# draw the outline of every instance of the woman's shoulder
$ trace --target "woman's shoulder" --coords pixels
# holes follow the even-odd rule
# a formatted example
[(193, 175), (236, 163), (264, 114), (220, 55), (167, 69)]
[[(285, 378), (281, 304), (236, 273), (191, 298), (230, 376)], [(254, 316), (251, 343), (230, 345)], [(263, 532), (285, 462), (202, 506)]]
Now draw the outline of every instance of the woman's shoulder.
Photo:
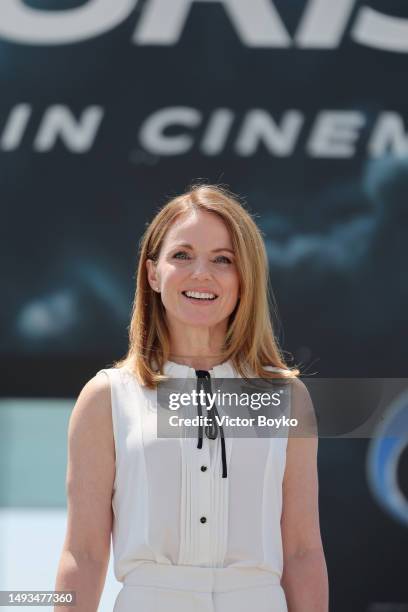
[(146, 390), (142, 384), (141, 385), (136, 374), (133, 370), (130, 365), (125, 363), (117, 366), (104, 368), (98, 371), (95, 376), (97, 378), (103, 378), (109, 386), (111, 391), (112, 401), (115, 399), (122, 399), (126, 397), (130, 397), (134, 398), (134, 396), (141, 397), (145, 395)]
[(262, 365), (263, 368), (268, 371), (279, 371), (285, 373), (289, 372), (290, 370), (286, 368), (282, 368), (269, 364), (265, 364), (267, 365)]
[(134, 376), (129, 367), (125, 364), (123, 365), (103, 368), (97, 371), (94, 378), (99, 380), (103, 379), (105, 381), (105, 385), (112, 386), (117, 382), (120, 383), (124, 382), (130, 379)]
[(84, 384), (77, 398), (70, 415), (70, 423), (69, 427), (70, 433), (75, 436), (81, 435), (81, 431), (85, 436), (87, 432), (98, 431), (100, 436), (109, 436), (111, 429), (111, 397), (109, 381), (105, 377), (95, 375)]
[(81, 390), (79, 397), (85, 397), (88, 404), (97, 404), (101, 399), (105, 399), (108, 404), (110, 397), (110, 383), (108, 377), (100, 374), (104, 370), (100, 370), (91, 378), (85, 383)]

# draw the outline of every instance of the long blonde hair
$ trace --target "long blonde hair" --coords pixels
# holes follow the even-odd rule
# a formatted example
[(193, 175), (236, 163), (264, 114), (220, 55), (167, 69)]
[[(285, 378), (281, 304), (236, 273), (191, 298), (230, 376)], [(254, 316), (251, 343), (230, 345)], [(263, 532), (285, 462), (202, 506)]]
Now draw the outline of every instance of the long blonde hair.
[[(147, 276), (146, 263), (147, 258), (157, 261), (166, 233), (174, 221), (183, 214), (200, 210), (217, 214), (224, 222), (230, 233), (235, 255), (240, 285), (240, 297), (234, 310), (230, 315), (223, 349), (221, 355), (224, 361), (230, 360), (240, 376), (260, 378), (293, 378), (301, 374), (298, 369), (288, 367), (274, 335), (269, 307), (273, 305), (273, 296), (269, 286), (269, 270), (267, 254), (261, 232), (249, 212), (239, 198), (224, 186), (199, 183), (194, 183), (185, 193), (170, 200), (158, 211), (141, 238), (135, 293), (129, 330), (129, 347), (126, 356), (112, 364), (115, 368), (125, 366), (131, 370), (141, 384), (152, 390), (168, 377), (163, 374), (163, 367), (170, 355), (170, 338), (160, 294), (151, 289)], [(281, 373), (265, 370), (263, 366), (274, 366), (282, 369)]]

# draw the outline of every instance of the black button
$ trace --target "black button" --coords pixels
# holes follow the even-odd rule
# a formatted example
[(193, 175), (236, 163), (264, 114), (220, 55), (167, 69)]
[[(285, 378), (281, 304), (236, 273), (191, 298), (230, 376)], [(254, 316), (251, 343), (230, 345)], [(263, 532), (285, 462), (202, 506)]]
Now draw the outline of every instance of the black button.
[(202, 523), (206, 523), (207, 520), (205, 516), (203, 516), (200, 518), (200, 522)]
[(201, 471), (205, 472), (207, 470), (207, 466), (203, 465), (201, 467)]

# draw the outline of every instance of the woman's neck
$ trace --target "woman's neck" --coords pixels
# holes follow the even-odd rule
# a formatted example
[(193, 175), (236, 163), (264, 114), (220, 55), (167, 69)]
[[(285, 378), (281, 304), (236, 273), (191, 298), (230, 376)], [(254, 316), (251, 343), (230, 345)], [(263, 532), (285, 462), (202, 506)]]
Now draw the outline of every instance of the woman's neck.
[(205, 356), (201, 355), (197, 356), (186, 356), (170, 353), (169, 356), (169, 360), (180, 365), (184, 365), (188, 366), (197, 370), (210, 370), (215, 366), (219, 365), (225, 361), (225, 358), (220, 355), (213, 355)]

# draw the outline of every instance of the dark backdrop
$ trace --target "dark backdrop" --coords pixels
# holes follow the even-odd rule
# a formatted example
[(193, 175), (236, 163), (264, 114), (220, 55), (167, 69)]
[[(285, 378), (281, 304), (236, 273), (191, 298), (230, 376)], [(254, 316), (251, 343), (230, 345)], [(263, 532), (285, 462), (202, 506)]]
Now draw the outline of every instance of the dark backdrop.
[[(298, 363), (306, 373), (334, 377), (406, 377), (407, 365), (408, 282), (406, 273), (407, 247), (408, 130), (407, 126), (408, 8), (404, 0), (291, 0), (167, 1), (155, 0), (124, 0), (88, 2), (84, 0), (3, 0), (0, 9), (0, 188), (3, 215), (0, 230), (2, 292), (0, 353), (3, 396), (75, 396), (89, 376), (125, 353), (139, 238), (159, 205), (185, 189), (194, 178), (223, 183), (245, 198), (263, 231), (268, 249), (272, 285), (278, 306), (277, 333), (291, 364)], [(406, 450), (400, 459), (396, 481), (379, 501), (369, 486), (368, 440), (323, 439), (319, 451), (321, 523), (330, 576), (332, 612), (386, 612), (408, 610), (407, 565), (407, 524), (387, 510), (387, 498), (408, 492)]]

